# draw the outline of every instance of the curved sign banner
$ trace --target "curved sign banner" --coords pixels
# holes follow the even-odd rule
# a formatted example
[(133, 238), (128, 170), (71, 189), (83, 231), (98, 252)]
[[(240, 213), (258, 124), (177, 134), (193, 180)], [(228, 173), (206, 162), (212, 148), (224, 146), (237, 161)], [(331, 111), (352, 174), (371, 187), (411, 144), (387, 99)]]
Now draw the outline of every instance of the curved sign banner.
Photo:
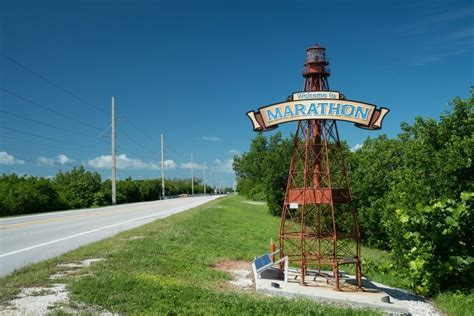
[[(246, 113), (253, 125), (254, 131), (267, 131), (276, 128), (280, 124), (294, 121), (305, 120), (338, 120), (352, 122), (360, 128), (375, 130), (381, 128), (383, 119), (390, 109), (382, 107), (377, 109), (375, 105), (356, 101), (332, 99), (327, 98), (323, 99), (305, 99), (303, 93), (299, 93), (301, 98), (296, 97), (298, 93), (293, 94), (293, 100), (274, 104), (262, 107), (256, 111), (250, 111)], [(313, 97), (309, 94), (308, 96)]]

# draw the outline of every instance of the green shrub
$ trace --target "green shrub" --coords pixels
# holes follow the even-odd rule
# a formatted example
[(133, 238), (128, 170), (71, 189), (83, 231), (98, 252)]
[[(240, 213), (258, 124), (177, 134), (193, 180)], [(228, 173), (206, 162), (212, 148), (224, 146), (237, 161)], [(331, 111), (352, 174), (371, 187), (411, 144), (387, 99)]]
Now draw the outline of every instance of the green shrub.
[(14, 174), (10, 175), (4, 175), (0, 176), (0, 216), (25, 214), (29, 213), (50, 211), (65, 207), (63, 206), (58, 195), (49, 179), (23, 176), (21, 177)]
[(107, 199), (107, 195), (102, 191), (100, 191), (95, 193), (94, 192), (93, 201), (93, 207), (97, 207), (109, 205), (111, 202), (111, 201)]
[(291, 159), (292, 145), (291, 138), (283, 139), (280, 132), (267, 138), (267, 137), (260, 133), (252, 140), (249, 152), (242, 154), (244, 155), (234, 157), (234, 162), (233, 167), (238, 179), (237, 191), (249, 199), (267, 201), (269, 212), (276, 216), (281, 214), (288, 175), (288, 171)]
[(136, 182), (137, 181), (134, 181), (129, 177), (124, 180), (118, 181), (117, 182), (117, 203), (121, 204), (122, 203), (130, 203), (137, 202), (142, 200), (140, 189), (140, 188)]
[(161, 181), (157, 179), (152, 179), (154, 180), (143, 180), (137, 181), (138, 186), (139, 184), (140, 191), (142, 198), (143, 201), (148, 201), (159, 200), (161, 196), (161, 189), (162, 191)]
[(430, 206), (423, 207), (419, 206), (413, 210), (397, 210), (391, 220), (386, 222), (387, 227), (395, 260), (408, 275), (413, 289), (420, 294), (432, 294), (441, 290), (463, 289), (470, 288), (474, 281), (474, 253), (473, 249), (474, 223), (473, 207), (474, 203), (474, 193), (462, 193), (460, 203), (450, 199), (445, 199)]
[(56, 190), (60, 196), (64, 204), (65, 204), (70, 208), (86, 208), (92, 206), (94, 202), (94, 194), (100, 190), (101, 186), (101, 176), (96, 172), (86, 171), (84, 167), (82, 166), (78, 168), (74, 167), (71, 171), (65, 172), (59, 171), (53, 181)]

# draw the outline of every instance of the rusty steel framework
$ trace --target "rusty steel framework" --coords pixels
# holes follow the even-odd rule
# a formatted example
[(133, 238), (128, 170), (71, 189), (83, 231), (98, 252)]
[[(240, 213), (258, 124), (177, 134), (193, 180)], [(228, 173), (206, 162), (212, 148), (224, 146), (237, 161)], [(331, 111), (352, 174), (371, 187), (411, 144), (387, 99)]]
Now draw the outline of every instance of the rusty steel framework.
[[(329, 265), (334, 273), (327, 276), (328, 282), (333, 282), (334, 290), (340, 290), (339, 269), (340, 265), (355, 264), (357, 288), (361, 288), (360, 234), (356, 211), (353, 205), (349, 185), (345, 162), (336, 122), (332, 120), (299, 120), (294, 140), (294, 145), (281, 220), (279, 236), (280, 257), (288, 256), (290, 262), (299, 266), (300, 283), (304, 286), (308, 268), (317, 269), (321, 274), (321, 269)], [(304, 91), (322, 91), (329, 90), (328, 78), (330, 74), (325, 49), (317, 45), (307, 49), (306, 59), (303, 75), (305, 79)]]

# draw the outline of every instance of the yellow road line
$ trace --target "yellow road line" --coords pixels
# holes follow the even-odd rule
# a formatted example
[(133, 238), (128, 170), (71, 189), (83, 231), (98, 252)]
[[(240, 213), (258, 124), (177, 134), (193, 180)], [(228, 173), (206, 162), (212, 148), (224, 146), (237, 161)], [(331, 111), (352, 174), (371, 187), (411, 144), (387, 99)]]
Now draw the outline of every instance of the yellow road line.
[[(31, 226), (36, 225), (46, 224), (54, 222), (63, 222), (71, 219), (83, 217), (100, 216), (105, 216), (111, 214), (118, 214), (128, 212), (131, 210), (129, 209), (125, 209), (123, 210), (109, 210), (101, 212), (85, 213), (86, 214), (71, 215), (63, 217), (55, 217), (47, 219), (31, 221), (20, 223), (5, 225), (0, 225), (0, 230), (4, 230), (14, 228), (18, 228)], [(138, 209), (134, 209), (133, 211), (140, 211), (145, 210), (150, 206), (146, 206), (146, 207)], [(165, 206), (164, 204), (159, 206)]]
[(40, 224), (44, 224), (53, 222), (57, 222), (66, 221), (70, 219), (81, 217), (88, 217), (86, 216), (101, 214), (99, 213), (86, 213), (88, 214), (72, 215), (64, 217), (55, 217), (47, 219), (42, 220), (38, 220), (20, 223), (5, 225), (0, 225), (0, 229), (4, 230), (7, 229), (25, 227)]

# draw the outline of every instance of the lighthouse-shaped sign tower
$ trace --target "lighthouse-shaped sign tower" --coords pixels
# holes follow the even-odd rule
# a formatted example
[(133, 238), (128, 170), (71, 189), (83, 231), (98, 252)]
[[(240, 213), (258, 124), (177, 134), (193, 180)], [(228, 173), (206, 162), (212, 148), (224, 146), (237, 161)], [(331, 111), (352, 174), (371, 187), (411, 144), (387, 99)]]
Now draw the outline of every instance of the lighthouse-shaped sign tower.
[[(289, 256), (289, 261), (300, 268), (300, 283), (304, 285), (308, 269), (332, 270), (332, 275), (327, 275), (335, 290), (340, 290), (339, 269), (341, 265), (351, 264), (355, 265), (357, 287), (361, 287), (360, 235), (357, 214), (352, 202), (345, 162), (337, 127), (336, 120), (326, 119), (299, 120), (294, 139), (294, 145), (281, 220), (279, 236), (280, 256)], [(305, 92), (318, 91), (329, 91), (328, 77), (330, 76), (329, 64), (325, 49), (317, 45), (307, 49), (305, 66), (303, 70)], [(345, 98), (340, 94), (339, 99)]]
[(336, 121), (345, 121), (354, 123), (356, 127), (371, 130), (380, 129), (384, 118), (390, 110), (364, 102), (347, 100), (340, 92), (329, 90), (328, 78), (330, 74), (325, 49), (317, 45), (307, 50), (303, 74), (305, 80), (303, 92), (295, 92), (286, 101), (272, 104), (247, 113), (255, 131), (267, 131), (276, 128), (281, 124), (296, 121), (297, 125), (282, 214), (279, 235), (279, 252), (282, 259), (287, 257), (290, 263), (299, 267), (298, 273), (299, 281), (303, 286), (308, 273), (314, 278), (314, 270), (318, 270), (336, 290), (341, 290), (339, 268), (344, 265), (351, 265), (355, 266), (357, 288), (361, 288), (360, 234), (356, 210), (353, 206), (344, 157), (344, 151), (341, 145)]

